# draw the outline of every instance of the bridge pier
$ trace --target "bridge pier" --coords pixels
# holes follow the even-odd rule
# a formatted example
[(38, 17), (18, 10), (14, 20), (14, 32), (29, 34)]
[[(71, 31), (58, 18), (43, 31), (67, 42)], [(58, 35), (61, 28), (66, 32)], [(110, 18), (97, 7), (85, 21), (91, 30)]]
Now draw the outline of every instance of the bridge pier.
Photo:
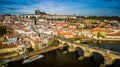
[(93, 56), (93, 53), (89, 51), (84, 50), (84, 55), (79, 57), (79, 58), (77, 59), (82, 60), (86, 57), (90, 57)]
[[(113, 64), (114, 60), (116, 59), (120, 59), (120, 53), (112, 52), (114, 51), (109, 51), (109, 50), (96, 47), (92, 46), (85, 45), (81, 45), (77, 43), (71, 43), (71, 42), (59, 39), (57, 40), (60, 42), (59, 47), (62, 48), (67, 45), (68, 46), (69, 46), (68, 50), (69, 52), (73, 52), (76, 51), (76, 50), (78, 47), (82, 49), (84, 51), (84, 55), (79, 57), (78, 59), (81, 60), (83, 60), (85, 56), (86, 57), (91, 57), (93, 54), (93, 52), (96, 52), (100, 54), (104, 57), (104, 64), (102, 64), (98, 67), (106, 67), (104, 66)], [(67, 51), (63, 52), (64, 54), (68, 52), (65, 52)]]
[(113, 63), (113, 59), (112, 59), (107, 56), (108, 57), (105, 57), (104, 61), (104, 65), (112, 65)]
[(113, 59), (109, 58), (111, 57), (105, 56), (104, 59), (104, 64), (100, 64), (100, 66), (98, 67), (105, 67), (107, 65), (112, 65), (113, 63)]
[(68, 53), (68, 51), (64, 51), (61, 53), (66, 54)]
[(63, 49), (64, 45), (65, 44), (60, 43), (58, 47), (60, 48), (58, 49)]
[(101, 65), (98, 67), (105, 67), (107, 65), (103, 64), (99, 64)]
[(69, 44), (69, 46), (68, 51), (70, 52), (74, 52), (78, 49), (76, 47), (71, 44)]
[(84, 58), (85, 57), (81, 56), (77, 59), (79, 60), (83, 60)]
[(84, 50), (84, 57), (89, 57), (93, 56), (93, 53), (87, 50)]
[(69, 47), (68, 51), (71, 52), (77, 51), (76, 50), (76, 49), (71, 47)]

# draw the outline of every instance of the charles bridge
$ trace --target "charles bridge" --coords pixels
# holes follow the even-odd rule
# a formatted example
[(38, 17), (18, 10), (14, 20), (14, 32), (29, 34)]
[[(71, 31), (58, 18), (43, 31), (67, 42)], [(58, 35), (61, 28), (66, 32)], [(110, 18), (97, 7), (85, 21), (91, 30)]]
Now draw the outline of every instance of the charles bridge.
[(83, 44), (73, 42), (62, 39), (57, 39), (58, 43), (59, 43), (59, 47), (69, 46), (68, 50), (69, 52), (73, 52), (77, 50), (79, 49), (77, 48), (81, 48), (84, 52), (83, 56), (81, 55), (78, 59), (82, 60), (83, 59), (85, 58), (83, 57), (90, 57), (94, 55), (94, 53), (98, 53), (102, 55), (104, 59), (103, 64), (100, 65), (100, 67), (105, 67), (107, 65), (112, 65), (116, 60), (120, 59), (120, 53), (119, 52), (115, 52), (110, 50), (105, 49), (93, 46), (91, 46)]

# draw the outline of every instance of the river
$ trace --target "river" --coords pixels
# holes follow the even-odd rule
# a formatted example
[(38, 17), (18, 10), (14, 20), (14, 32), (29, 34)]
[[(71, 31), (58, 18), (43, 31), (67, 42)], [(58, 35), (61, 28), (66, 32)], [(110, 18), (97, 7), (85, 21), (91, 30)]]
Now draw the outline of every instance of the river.
[(86, 43), (93, 46), (96, 46), (102, 48), (108, 49), (116, 52), (120, 52), (120, 41), (93, 41), (89, 43)]
[[(12, 62), (8, 63), (8, 67), (99, 67), (100, 64), (103, 63), (104, 59), (103, 58), (100, 54), (96, 53), (91, 57), (87, 58), (85, 58), (82, 60), (78, 60), (78, 58), (82, 52), (81, 52), (80, 48), (78, 51), (65, 54), (63, 54), (63, 51), (67, 50), (67, 48), (65, 48), (61, 50), (59, 49), (51, 51), (48, 52), (43, 54), (44, 56), (44, 58), (38, 60), (27, 64), (22, 64), (22, 62), (23, 60)], [(93, 43), (89, 43), (89, 45), (99, 46), (98, 47), (109, 49), (112, 50), (119, 52), (120, 52), (120, 42), (109, 42), (103, 41), (101, 42)], [(108, 67), (120, 67), (120, 60), (117, 60), (113, 65), (105, 66)]]

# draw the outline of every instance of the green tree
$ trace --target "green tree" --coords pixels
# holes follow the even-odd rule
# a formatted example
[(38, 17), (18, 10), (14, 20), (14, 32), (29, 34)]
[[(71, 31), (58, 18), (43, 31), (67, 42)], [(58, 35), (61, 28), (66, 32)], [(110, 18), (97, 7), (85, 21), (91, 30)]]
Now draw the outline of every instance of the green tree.
[(105, 32), (97, 32), (97, 37), (99, 38), (100, 37), (104, 38), (105, 36)]
[(6, 26), (0, 26), (0, 35), (6, 34), (7, 33), (7, 29)]

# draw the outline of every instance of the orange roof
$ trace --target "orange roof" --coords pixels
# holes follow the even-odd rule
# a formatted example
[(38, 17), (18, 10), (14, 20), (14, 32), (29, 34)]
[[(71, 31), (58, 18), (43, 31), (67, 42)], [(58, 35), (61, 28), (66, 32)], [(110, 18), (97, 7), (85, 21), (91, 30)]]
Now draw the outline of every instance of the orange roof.
[(58, 31), (58, 34), (63, 35), (72, 35), (72, 32), (70, 32)]
[(120, 36), (120, 32), (119, 33), (109, 34), (105, 34), (108, 36)]
[(112, 32), (110, 30), (103, 28), (94, 28), (93, 31), (98, 31), (105, 32), (109, 33), (107, 32)]
[(87, 36), (79, 35), (80, 38), (89, 38)]

